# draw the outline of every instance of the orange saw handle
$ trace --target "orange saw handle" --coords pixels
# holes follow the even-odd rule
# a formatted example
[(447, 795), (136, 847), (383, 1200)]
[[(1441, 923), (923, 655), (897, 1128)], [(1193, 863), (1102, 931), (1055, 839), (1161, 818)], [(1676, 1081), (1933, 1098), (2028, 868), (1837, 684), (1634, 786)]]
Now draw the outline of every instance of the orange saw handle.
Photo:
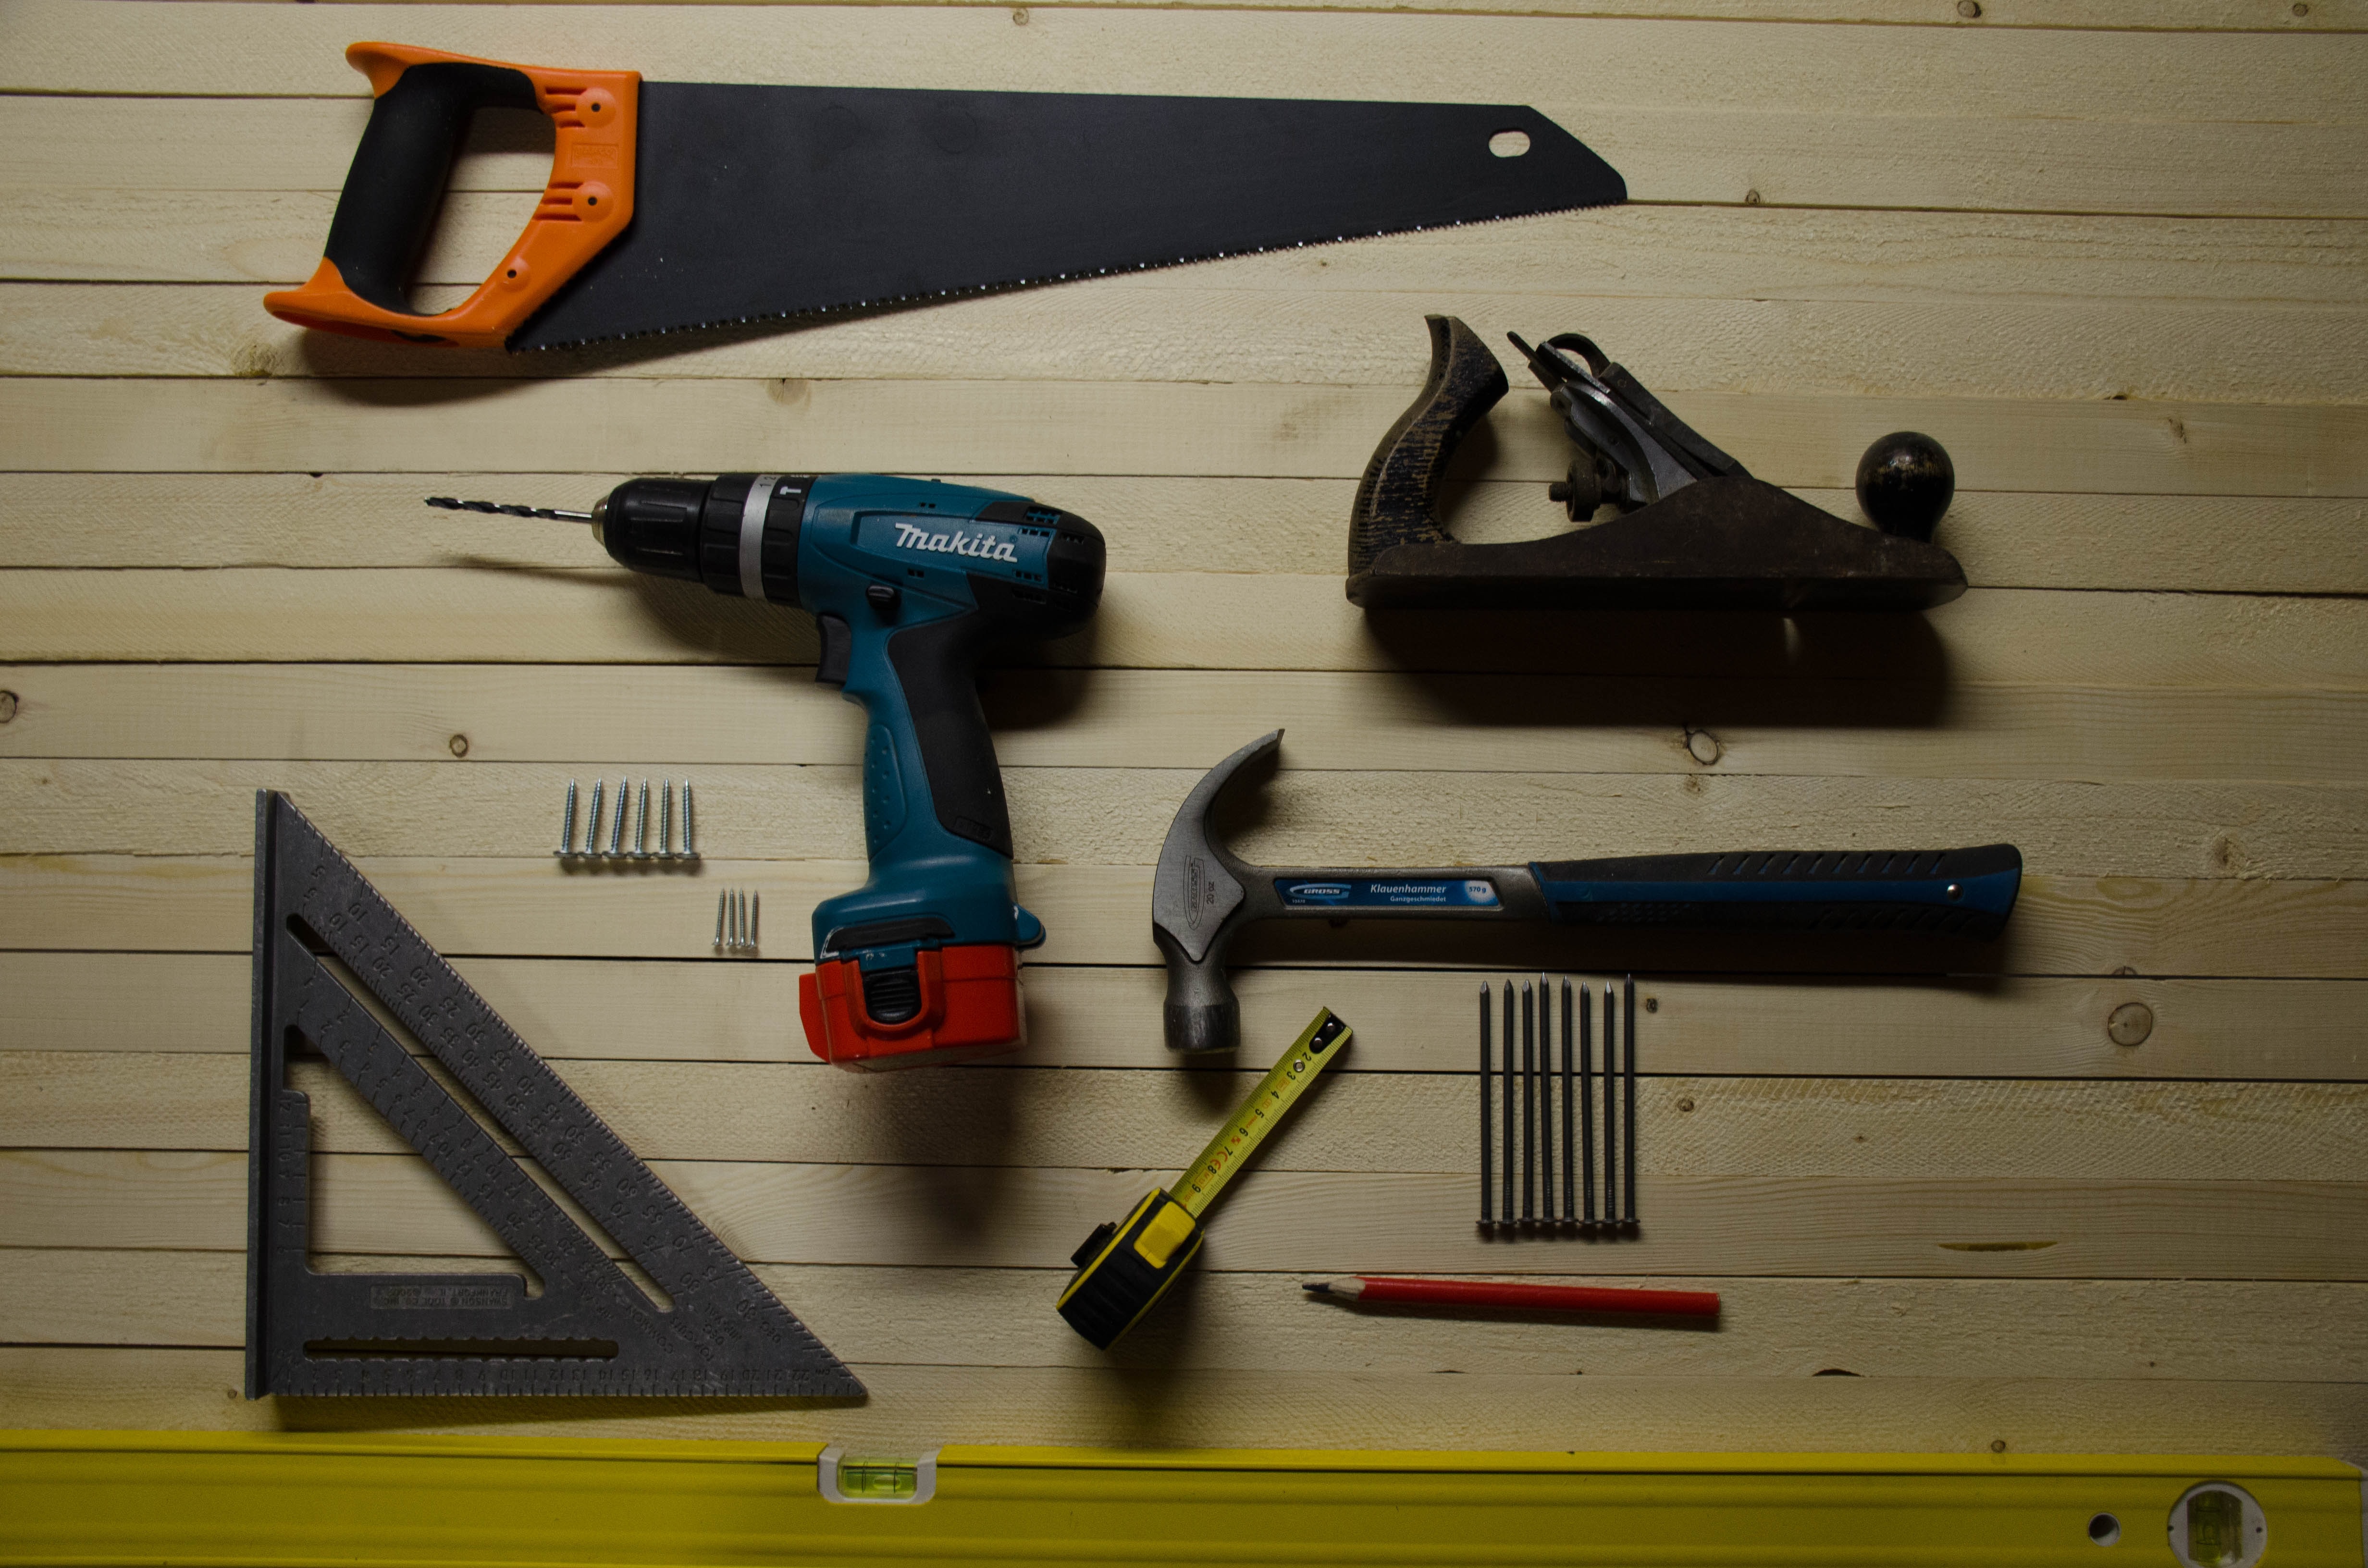
[[(362, 41), (348, 48), (346, 60), (370, 78), (373, 106), (334, 215), (323, 261), (302, 288), (268, 294), (264, 302), (273, 315), (302, 326), (377, 340), (484, 347), (501, 345), (630, 222), (633, 208), (638, 73), (569, 71), (510, 64), (402, 45)], [(475, 109), (489, 107), (539, 109), (553, 120), (557, 135), (552, 175), (526, 230), (486, 281), (459, 306), (431, 316), (410, 309), (405, 288), (430, 235), (453, 161)]]

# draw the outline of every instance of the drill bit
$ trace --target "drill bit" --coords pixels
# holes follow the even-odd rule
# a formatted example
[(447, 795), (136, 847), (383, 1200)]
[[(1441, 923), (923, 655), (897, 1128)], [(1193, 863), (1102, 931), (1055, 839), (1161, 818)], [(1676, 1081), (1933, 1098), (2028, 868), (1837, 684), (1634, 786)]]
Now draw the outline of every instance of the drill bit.
[(513, 517), (591, 523), (597, 520), (593, 512), (492, 503), (480, 500), (464, 500), (442, 496), (425, 497), (425, 504), (438, 509)]

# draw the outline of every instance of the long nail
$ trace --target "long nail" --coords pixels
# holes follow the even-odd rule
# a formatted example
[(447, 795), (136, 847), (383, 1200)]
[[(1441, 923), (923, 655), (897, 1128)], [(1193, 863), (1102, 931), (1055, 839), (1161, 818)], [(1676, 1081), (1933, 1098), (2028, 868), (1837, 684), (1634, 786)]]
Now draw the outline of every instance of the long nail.
[(1502, 1133), (1500, 1223), (1510, 1227), (1516, 1221), (1516, 1185), (1514, 1168), (1518, 1153), (1514, 1041), (1516, 1023), (1515, 996), (1510, 982), (1504, 983), (1502, 1008), (1503, 1070), (1501, 1075), (1503, 1100), (1501, 1114)]
[(1493, 1225), (1491, 1136), (1492, 1125), (1489, 1080), (1491, 1072), (1491, 989), (1484, 984), (1480, 991), (1479, 1023), (1479, 1125), (1480, 1187), (1479, 1224), (1484, 1231)]
[(1541, 975), (1537, 983), (1539, 1028), (1539, 1077), (1541, 1221), (1551, 1225), (1556, 1219), (1554, 1111), (1552, 994), (1545, 977)]
[(1573, 1025), (1573, 988), (1566, 977), (1562, 983), (1563, 1039), (1562, 1075), (1562, 1107), (1563, 1186), (1562, 1220), (1565, 1224), (1574, 1224), (1580, 1219), (1576, 1199), (1576, 1171), (1578, 1155), (1574, 1138)]
[(1636, 1190), (1636, 994), (1632, 973), (1624, 981), (1624, 1029), (1626, 1047), (1625, 1065), (1624, 1131), (1626, 1141), (1624, 1154), (1623, 1224), (1632, 1229), (1637, 1224)]
[(758, 923), (761, 903), (761, 893), (752, 892), (749, 896), (749, 914), (747, 928), (747, 948), (752, 957), (758, 949)]

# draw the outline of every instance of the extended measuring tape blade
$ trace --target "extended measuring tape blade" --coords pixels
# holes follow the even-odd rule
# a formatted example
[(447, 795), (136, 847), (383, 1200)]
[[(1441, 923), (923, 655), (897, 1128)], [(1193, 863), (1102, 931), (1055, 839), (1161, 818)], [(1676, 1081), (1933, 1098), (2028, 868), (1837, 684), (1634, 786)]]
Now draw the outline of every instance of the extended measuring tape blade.
[(1195, 1218), (1203, 1213), (1242, 1164), (1287, 1113), (1350, 1033), (1349, 1025), (1324, 1008), (1170, 1190), (1170, 1196)]
[(1096, 1347), (1107, 1349), (1158, 1300), (1199, 1252), (1203, 1236), (1199, 1218), (1246, 1159), (1287, 1113), (1322, 1068), (1345, 1047), (1352, 1032), (1347, 1024), (1324, 1008), (1264, 1078), (1171, 1190), (1151, 1190), (1122, 1221), (1099, 1225), (1071, 1257), (1077, 1269), (1056, 1305), (1061, 1315)]

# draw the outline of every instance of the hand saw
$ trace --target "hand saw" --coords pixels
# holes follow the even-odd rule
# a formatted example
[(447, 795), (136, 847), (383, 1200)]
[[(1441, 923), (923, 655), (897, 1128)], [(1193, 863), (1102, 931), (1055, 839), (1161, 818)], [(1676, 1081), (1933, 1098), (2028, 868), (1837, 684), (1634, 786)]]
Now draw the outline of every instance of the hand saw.
[[(1621, 202), (1627, 194), (1621, 176), (1577, 139), (1530, 108), (1443, 104), (646, 83), (636, 74), (522, 66), (370, 41), (346, 52), (370, 81), (375, 99), (314, 275), (302, 288), (268, 294), (266, 308), (295, 324), (381, 340), (531, 349), (928, 300), (1319, 243)], [(472, 115), (481, 107), (541, 110), (556, 126), (552, 175), (522, 236), (465, 301), (436, 315), (415, 312), (406, 292)]]

